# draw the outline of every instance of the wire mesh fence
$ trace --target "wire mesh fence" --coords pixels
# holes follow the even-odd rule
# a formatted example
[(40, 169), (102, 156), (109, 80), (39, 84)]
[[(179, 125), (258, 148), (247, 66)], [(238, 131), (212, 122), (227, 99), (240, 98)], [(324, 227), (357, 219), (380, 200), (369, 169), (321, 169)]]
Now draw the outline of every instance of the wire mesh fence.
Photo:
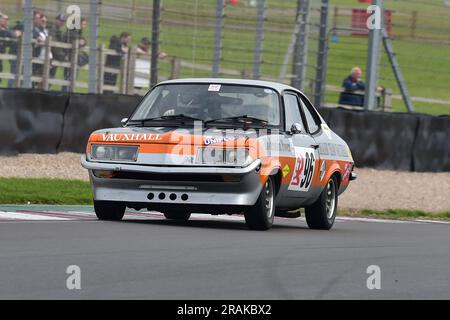
[[(363, 10), (370, 4), (357, 0), (329, 0), (328, 11), (325, 64), (321, 66), (320, 32), (321, 0), (309, 0), (307, 20), (299, 19), (300, 7), (305, 0), (189, 0), (160, 0), (158, 46), (154, 68), (158, 81), (183, 77), (207, 77), (256, 78), (296, 84), (301, 80), (301, 88), (309, 95), (317, 94), (318, 69), (325, 67), (323, 90), (325, 104), (334, 105), (338, 102), (343, 80), (354, 66), (365, 68), (367, 62), (368, 36), (350, 30), (357, 24), (356, 12)], [(45, 15), (47, 19), (48, 39), (43, 40), (33, 34), (33, 53), (32, 86), (46, 90), (63, 90), (79, 92), (109, 92), (131, 94), (144, 94), (151, 85), (153, 30), (153, 0), (32, 0), (32, 9)], [(450, 8), (441, 0), (398, 0), (385, 2), (389, 15), (389, 34), (411, 95), (421, 111), (436, 113), (450, 113), (450, 74), (442, 71), (450, 66)], [(14, 87), (23, 85), (23, 38), (2, 32), (0, 42), (1, 80), (0, 87)], [(397, 83), (387, 56), (382, 53), (378, 84), (392, 92), (392, 110), (404, 110)], [(2, 0), (0, 11), (9, 17), (8, 30), (23, 30), (25, 0)], [(67, 8), (77, 5), (87, 24), (77, 37), (70, 37), (66, 22), (60, 26), (56, 17), (63, 13), (67, 19), (72, 13)], [(96, 12), (92, 12), (92, 2), (97, 3)], [(300, 39), (305, 42), (304, 47), (296, 45)], [(307, 34), (302, 40), (301, 34), (306, 30)], [(92, 22), (98, 26), (93, 28)]]

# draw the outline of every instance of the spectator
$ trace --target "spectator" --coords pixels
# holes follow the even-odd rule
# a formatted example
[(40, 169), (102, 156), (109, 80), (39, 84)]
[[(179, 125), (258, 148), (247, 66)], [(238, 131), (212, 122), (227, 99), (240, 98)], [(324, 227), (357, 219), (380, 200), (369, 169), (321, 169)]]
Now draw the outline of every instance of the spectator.
[[(75, 40), (79, 40), (79, 48), (86, 46), (86, 40), (83, 36), (83, 32), (87, 26), (87, 22), (86, 18), (81, 18), (80, 23), (80, 29), (69, 29), (64, 33), (63, 38), (64, 42), (72, 44)], [(64, 68), (64, 80), (71, 80), (71, 68)], [(79, 66), (82, 59), (84, 65), (85, 63), (86, 55), (79, 51), (79, 55), (77, 63)], [(67, 55), (67, 60), (70, 61), (72, 54), (72, 50), (68, 50)], [(66, 91), (68, 90), (67, 86), (63, 86), (62, 90)], [(79, 74), (75, 74), (75, 78), (76, 80)]]
[(357, 91), (364, 91), (365, 89), (365, 83), (361, 80), (362, 72), (360, 68), (358, 67), (354, 67), (351, 71), (351, 75), (350, 75), (343, 81), (343, 85), (345, 92), (353, 93)]
[[(19, 21), (16, 21), (16, 25), (11, 29), (16, 32), (16, 38), (19, 39), (23, 33), (24, 27), (23, 22)], [(18, 53), (19, 43), (18, 41), (13, 41), (15, 42), (12, 42), (9, 49), (9, 54), (17, 56)], [(16, 71), (17, 65), (17, 60), (10, 60), (10, 73), (15, 75)], [(8, 83), (8, 87), (10, 88), (14, 87), (15, 83), (15, 79), (9, 79)]]
[[(66, 18), (64, 14), (59, 14), (56, 18), (50, 29), (50, 35), (54, 41), (59, 42), (64, 42), (62, 28), (65, 24)], [(52, 50), (53, 59), (59, 62), (65, 62), (67, 58), (65, 50), (62, 48), (57, 47), (53, 47)], [(50, 69), (50, 77), (53, 78), (55, 77), (57, 70), (57, 66), (52, 66)]]
[[(121, 60), (125, 54), (127, 54), (129, 50), (129, 45), (131, 41), (131, 34), (127, 32), (122, 32), (119, 38), (115, 35), (111, 37), (110, 41), (109, 48), (115, 50), (119, 55), (107, 55), (105, 66), (112, 68), (118, 69), (120, 68)], [(116, 85), (117, 78), (117, 74), (106, 72), (104, 74), (104, 84), (114, 86)], [(105, 90), (105, 93), (112, 93), (112, 90)]]
[[(7, 38), (5, 39), (0, 40), (0, 54), (2, 54), (6, 53), (6, 49), (11, 46), (11, 45), (14, 42), (7, 40), (10, 39), (19, 37), (21, 33), (18, 31), (14, 30), (10, 30), (8, 27), (9, 18), (6, 14), (0, 13), (0, 38)], [(4, 71), (3, 70), (3, 63), (1, 59), (0, 61), (0, 72)], [(0, 83), (1, 81), (3, 79), (0, 79)]]
[[(150, 50), (151, 42), (147, 37), (143, 37), (145, 38), (142, 38), (140, 43), (136, 48), (136, 52), (138, 57), (141, 55), (148, 55), (150, 54)], [(160, 52), (158, 56), (159, 56), (159, 59), (163, 59), (168, 55), (164, 52)]]

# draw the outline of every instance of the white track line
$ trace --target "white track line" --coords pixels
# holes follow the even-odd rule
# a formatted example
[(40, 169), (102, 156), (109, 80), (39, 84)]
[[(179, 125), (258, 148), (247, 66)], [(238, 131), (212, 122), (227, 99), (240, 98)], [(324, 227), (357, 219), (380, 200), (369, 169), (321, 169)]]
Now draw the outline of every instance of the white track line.
[[(19, 221), (66, 221), (89, 220), (96, 220), (96, 216), (93, 212), (73, 211), (29, 211), (25, 210), (23, 211), (0, 211), (0, 222)], [(399, 224), (442, 224), (449, 225), (450, 221), (430, 220), (423, 219), (407, 220), (395, 220), (370, 218), (348, 217), (337, 217), (335, 221), (342, 222), (367, 222), (376, 223)], [(191, 219), (196, 220), (232, 221), (244, 222), (245, 220), (244, 215), (235, 215), (231, 216), (227, 215), (218, 215), (196, 214), (195, 213), (191, 215)], [(132, 220), (165, 219), (163, 214), (158, 212), (150, 212), (146, 211), (138, 212), (133, 212), (127, 211), (125, 214), (125, 219)], [(276, 217), (276, 221), (294, 220), (288, 218)], [(301, 217), (295, 221), (305, 222), (305, 217)]]

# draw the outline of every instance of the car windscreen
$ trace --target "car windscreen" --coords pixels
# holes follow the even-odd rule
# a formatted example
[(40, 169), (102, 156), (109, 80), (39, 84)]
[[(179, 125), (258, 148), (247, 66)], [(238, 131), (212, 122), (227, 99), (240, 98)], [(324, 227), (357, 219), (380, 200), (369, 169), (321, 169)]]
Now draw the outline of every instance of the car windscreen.
[(272, 89), (262, 87), (242, 85), (214, 84), (167, 84), (157, 86), (146, 96), (132, 116), (130, 120), (133, 121), (180, 115), (202, 120), (207, 121), (244, 116), (264, 120), (270, 125), (279, 125), (280, 122), (279, 99), (278, 93)]

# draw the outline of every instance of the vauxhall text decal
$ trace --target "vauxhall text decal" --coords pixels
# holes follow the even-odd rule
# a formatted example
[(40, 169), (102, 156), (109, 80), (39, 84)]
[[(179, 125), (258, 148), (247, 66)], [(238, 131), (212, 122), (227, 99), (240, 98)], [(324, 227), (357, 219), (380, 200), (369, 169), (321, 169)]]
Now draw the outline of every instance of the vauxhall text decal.
[(303, 191), (305, 192), (309, 190), (313, 177), (316, 160), (314, 154), (314, 150), (310, 148), (295, 147), (296, 159), (295, 166), (293, 170), (293, 174), (289, 185), (288, 190), (297, 191)]
[(102, 140), (106, 142), (109, 141), (157, 141), (162, 139), (160, 135), (161, 134), (102, 134)]

